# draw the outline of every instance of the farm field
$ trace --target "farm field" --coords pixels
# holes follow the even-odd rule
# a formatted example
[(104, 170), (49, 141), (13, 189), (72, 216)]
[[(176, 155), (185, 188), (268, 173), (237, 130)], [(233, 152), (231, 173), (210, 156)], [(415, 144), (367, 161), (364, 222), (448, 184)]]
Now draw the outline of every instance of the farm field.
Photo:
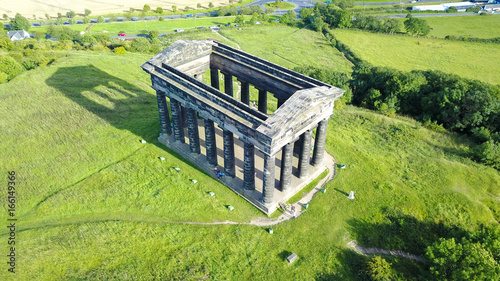
[(164, 9), (171, 9), (172, 5), (176, 5), (180, 9), (188, 6), (195, 9), (199, 2), (204, 8), (208, 8), (210, 1), (216, 6), (227, 5), (229, 2), (221, 1), (211, 1), (185, 0), (181, 1), (177, 0), (170, 1), (152, 0), (121, 0), (95, 1), (91, 0), (71, 1), (47, 0), (43, 1), (29, 0), (21, 0), (17, 1), (2, 1), (1, 13), (7, 13), (13, 17), (17, 12), (28, 18), (33, 18), (33, 14), (40, 18), (45, 18), (45, 14), (55, 17), (59, 12), (64, 14), (68, 11), (75, 11), (78, 15), (83, 15), (86, 8), (92, 10), (92, 16), (108, 14), (119, 14), (127, 12), (132, 8), (141, 11), (146, 3), (153, 9), (160, 7)]
[(415, 69), (423, 70), (432, 69), (454, 74), (494, 84), (500, 84), (500, 78), (496, 74), (500, 69), (500, 56), (489, 56), (483, 54), (496, 54), (500, 49), (499, 44), (489, 44), (451, 41), (439, 39), (413, 37), (396, 35), (378, 34), (360, 31), (346, 30), (337, 29), (332, 31), (336, 39), (347, 45), (352, 51), (362, 59), (367, 61), (376, 66), (384, 66), (407, 71)]
[(443, 38), (448, 35), (482, 38), (491, 38), (500, 37), (500, 16), (496, 15), (491, 15), (487, 16), (470, 16), (448, 17), (429, 17), (425, 19), (431, 28), (430, 36)]

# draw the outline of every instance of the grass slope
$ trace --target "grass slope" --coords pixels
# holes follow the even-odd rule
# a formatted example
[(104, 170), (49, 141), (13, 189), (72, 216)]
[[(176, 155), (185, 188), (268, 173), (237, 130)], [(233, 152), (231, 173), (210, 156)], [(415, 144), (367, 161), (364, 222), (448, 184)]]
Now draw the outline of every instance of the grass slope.
[[(262, 227), (239, 225), (221, 225), (211, 226), (170, 224), (164, 221), (246, 221), (261, 215), (246, 202), (157, 143), (155, 139), (159, 132), (155, 94), (149, 87), (149, 77), (138, 67), (150, 56), (134, 54), (120, 56), (110, 53), (71, 52), (51, 66), (23, 73), (8, 83), (0, 85), (0, 115), (9, 117), (0, 120), (1, 168), (18, 172), (18, 223), (17, 238), (18, 272), (15, 280), (94, 280), (98, 279), (139, 280), (197, 279), (208, 275), (216, 280), (301, 280), (324, 279), (354, 280), (363, 272), (356, 262), (362, 258), (346, 248), (346, 243), (365, 234), (383, 232), (377, 225), (383, 223), (388, 210), (435, 223), (442, 222), (466, 229), (474, 227), (477, 223), (500, 219), (500, 210), (497, 199), (500, 195), (500, 176), (498, 171), (474, 163), (463, 157), (467, 142), (454, 135), (429, 131), (411, 119), (386, 117), (369, 111), (348, 106), (331, 117), (326, 148), (346, 169), (337, 171), (336, 178), (327, 185), (327, 193), (318, 193), (302, 217), (275, 226), (272, 236)], [(283, 259), (292, 252), (298, 253), (299, 259), (290, 265)], [(347, 200), (345, 193), (356, 191), (356, 201)], [(0, 240), (7, 241), (7, 228), (0, 229)], [(7, 270), (1, 270), (0, 280), (8, 280)], [(227, 212), (225, 203), (237, 207), (233, 212)], [(214, 198), (205, 195), (208, 190), (216, 191)], [(182, 168), (181, 174), (171, 170), (173, 166)], [(0, 219), (5, 221), (7, 212), (0, 212)], [(199, 180), (195, 186), (189, 181), (191, 177)], [(0, 250), (5, 253), (8, 245), (4, 242)], [(157, 156), (164, 156), (167, 160), (160, 162)], [(139, 139), (146, 139), (148, 144), (140, 144)], [(5, 193), (0, 193), (1, 199), (5, 203)]]
[(475, 79), (494, 84), (500, 84), (500, 77), (496, 74), (500, 69), (500, 57), (488, 54), (494, 54), (500, 51), (500, 45), (496, 44), (488, 44), (450, 41), (439, 39), (422, 38), (372, 33), (360, 31), (335, 29), (333, 32), (336, 38), (350, 47), (352, 51), (362, 59), (367, 61), (377, 66), (383, 66), (390, 67), (406, 71), (410, 71), (414, 69), (424, 70), (431, 69), (459, 75), (463, 77)]
[(238, 43), (244, 51), (251, 53), (262, 58), (292, 69), (297, 66), (310, 65), (323, 68), (334, 69), (340, 72), (350, 73), (352, 70), (352, 64), (344, 58), (344, 56), (335, 49), (331, 47), (322, 34), (306, 29), (300, 29), (279, 25), (277, 26), (265, 26), (252, 28), (232, 29), (221, 30), (220, 33), (230, 39)]
[(430, 17), (425, 19), (431, 28), (430, 36), (440, 37), (443, 38), (448, 35), (482, 38), (491, 38), (500, 37), (500, 16), (494, 15), (496, 16), (469, 16), (447, 17)]

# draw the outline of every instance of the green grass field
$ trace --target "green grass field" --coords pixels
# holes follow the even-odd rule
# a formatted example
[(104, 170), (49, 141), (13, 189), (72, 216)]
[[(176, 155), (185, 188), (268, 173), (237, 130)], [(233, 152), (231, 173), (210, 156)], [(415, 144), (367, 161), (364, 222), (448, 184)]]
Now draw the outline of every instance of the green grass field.
[[(307, 29), (298, 29), (280, 25), (274, 26), (261, 26), (252, 28), (232, 29), (226, 29), (219, 31), (222, 35), (238, 43), (244, 51), (251, 53), (262, 58), (276, 63), (292, 69), (297, 66), (310, 65), (332, 69), (341, 72), (350, 73), (352, 70), (352, 64), (344, 58), (344, 56), (335, 49), (331, 47), (321, 34)], [(311, 43), (315, 45), (311, 48)]]
[(359, 31), (335, 29), (333, 32), (336, 38), (351, 48), (351, 50), (361, 58), (377, 66), (386, 66), (406, 71), (410, 71), (414, 69), (424, 70), (429, 69), (438, 70), (459, 75), (463, 77), (471, 78), (494, 84), (500, 84), (500, 77), (496, 74), (500, 69), (500, 56), (488, 55), (489, 54), (496, 54), (500, 49), (500, 45), (496, 44), (489, 44), (449, 41), (440, 39), (422, 38), (395, 35), (379, 34)]
[[(367, 241), (366, 235), (382, 234), (388, 214), (411, 217), (420, 222), (441, 223), (463, 229), (474, 229), (478, 224), (500, 219), (500, 172), (465, 159), (468, 141), (453, 134), (429, 131), (413, 120), (401, 117), (391, 118), (347, 105), (330, 118), (326, 148), (346, 169), (337, 171), (335, 179), (326, 186), (327, 192), (317, 194), (304, 214), (298, 218), (275, 226), (272, 236), (262, 227), (243, 225), (185, 225), (166, 222), (209, 222), (226, 221), (247, 222), (262, 215), (248, 203), (155, 141), (159, 131), (156, 99), (147, 74), (139, 66), (151, 56), (129, 53), (120, 56), (109, 52), (68, 52), (51, 66), (22, 73), (7, 84), (0, 84), (0, 115), (9, 117), (0, 119), (1, 167), (5, 171), (15, 170), (18, 176), (16, 183), (18, 200), (16, 243), (17, 267), (16, 280), (194, 280), (208, 276), (214, 280), (352, 280), (363, 278), (362, 257), (353, 253), (346, 245), (350, 240)], [(285, 54), (285, 38), (304, 38), (303, 30), (291, 35), (287, 31), (278, 29), (279, 36), (274, 38), (256, 29), (258, 41), (248, 42), (249, 31), (225, 34), (248, 51), (266, 54), (274, 46), (291, 60), (303, 58), (306, 47), (298, 54)], [(310, 53), (333, 52), (316, 37), (309, 37), (315, 45), (308, 48)], [(1, 253), (7, 252), (7, 228), (0, 228)], [(309, 64), (323, 65), (327, 56), (309, 56)], [(300, 257), (289, 265), (284, 258), (294, 251)], [(280, 57), (270, 55), (267, 60), (290, 65)], [(5, 263), (0, 280), (11, 280)], [(356, 200), (347, 200), (345, 193), (356, 191)], [(389, 246), (396, 249), (401, 241), (396, 237)], [(414, 272), (406, 270), (404, 280), (413, 277)], [(7, 213), (5, 209), (0, 214), (0, 220), (6, 221)], [(229, 204), (236, 207), (231, 213), (224, 207)], [(1, 192), (0, 199), (6, 203), (6, 192)], [(216, 197), (207, 196), (207, 191), (215, 191)], [(181, 167), (181, 173), (176, 172), (172, 167)], [(197, 185), (190, 182), (191, 178), (198, 179)], [(6, 187), (7, 176), (0, 181)]]
[(429, 36), (431, 36), (443, 38), (448, 35), (482, 38), (489, 38), (500, 37), (500, 16), (495, 15), (493, 16), (470, 16), (448, 17), (436, 17), (424, 18), (432, 29)]

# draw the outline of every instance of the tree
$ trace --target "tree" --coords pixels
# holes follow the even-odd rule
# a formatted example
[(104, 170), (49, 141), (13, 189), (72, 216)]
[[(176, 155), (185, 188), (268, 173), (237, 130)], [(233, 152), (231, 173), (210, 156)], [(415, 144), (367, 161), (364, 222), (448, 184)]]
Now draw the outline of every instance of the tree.
[(150, 38), (151, 38), (153, 39), (158, 37), (160, 33), (158, 30), (151, 30), (149, 33)]
[(261, 6), (259, 5), (251, 5), (250, 8), (252, 12), (252, 14), (257, 13), (258, 15), (263, 13), (263, 10)]
[(374, 256), (368, 263), (368, 273), (371, 278), (376, 281), (380, 281), (391, 280), (395, 279), (394, 273), (391, 267), (391, 264), (384, 259), (379, 256)]
[(99, 16), (97, 19), (97, 23), (104, 23), (105, 22), (105, 18), (103, 16)]
[(268, 14), (274, 14), (275, 10), (274, 8), (270, 7), (269, 7), (265, 9), (265, 13)]
[(11, 27), (11, 30), (24, 30), (29, 31), (31, 24), (28, 19), (27, 19), (18, 13), (17, 13), (14, 19), (10, 21), (12, 22), (10, 23)]
[(284, 14), (288, 16), (288, 23), (286, 24), (290, 25), (294, 25), (295, 24), (297, 20), (297, 16), (294, 10), (293, 9), (289, 9), (291, 10), (288, 10), (286, 14)]
[(67, 12), (67, 16), (68, 18), (72, 18), (76, 17), (76, 12), (72, 11), (68, 11), (70, 12)]
[(76, 19), (72, 18), (70, 18), (68, 22), (69, 22), (70, 25), (72, 25), (76, 24), (77, 20), (76, 22)]
[(45, 16), (48, 21), (50, 18), (49, 14), (47, 13), (46, 12)]
[(306, 23), (309, 23), (312, 17), (313, 11), (313, 9), (311, 8), (302, 8), (299, 13), (299, 17)]
[[(7, 14), (3, 14), (3, 18), (4, 20), (8, 20), (9, 18)], [(46, 13), (46, 15), (47, 15), (47, 14)]]
[(151, 46), (151, 45), (148, 39), (143, 37), (140, 37), (136, 38), (132, 41), (131, 46), (132, 50), (136, 51), (141, 53), (148, 52)]
[(456, 7), (453, 6), (449, 7), (446, 11), (446, 13), (457, 13), (458, 11)]
[(191, 8), (188, 6), (187, 5), (184, 9), (185, 12), (186, 10), (186, 12), (190, 10)]
[(404, 25), (407, 32), (413, 35), (417, 35), (417, 37), (420, 35), (426, 36), (430, 31), (430, 27), (424, 19), (415, 18), (409, 14), (408, 14), (407, 18), (404, 22)]
[(197, 5), (198, 10), (199, 9), (203, 8), (202, 7), (202, 6), (199, 2)]
[(135, 8), (130, 8), (129, 11), (130, 13), (134, 13), (135, 12)]
[(175, 13), (177, 10), (177, 6), (175, 5), (173, 5), (172, 8), (173, 13)]
[(159, 14), (163, 14), (164, 11), (162, 7), (157, 7), (156, 9), (156, 13)]
[(336, 27), (341, 28), (348, 28), (352, 26), (352, 17), (350, 13), (350, 12), (343, 10), (336, 10), (335, 15)]
[(164, 18), (160, 16), (158, 19), (160, 21), (164, 21)]
[(63, 17), (62, 13), (58, 12), (57, 15), (57, 19), (62, 19)]
[(143, 7), (143, 11), (146, 13), (150, 11), (151, 9), (151, 7), (147, 4), (146, 3)]
[(85, 24), (86, 24), (90, 23), (90, 19), (88, 17), (84, 17), (83, 22)]
[(436, 242), (427, 248), (426, 255), (431, 263), (430, 272), (440, 280), (498, 280), (500, 277), (500, 266), (493, 256), (491, 252), (484, 248), (482, 244), (478, 242), (474, 243), (465, 237), (460, 243), (457, 243), (454, 238), (448, 239), (441, 238)]
[(324, 24), (324, 23), (321, 17), (320, 16), (316, 16), (313, 18), (312, 25), (313, 29), (319, 32), (322, 32)]
[(241, 15), (236, 16), (235, 19), (234, 23), (238, 24), (242, 24), (244, 21), (244, 16), (240, 14)]
[(85, 9), (84, 12), (85, 16), (87, 17), (92, 13), (90, 9)]
[(240, 14), (244, 15), (248, 15), (252, 14), (252, 9), (251, 11), (250, 7), (245, 6), (241, 6), (240, 9)]
[(215, 5), (211, 2), (209, 2), (209, 6), (208, 4), (209, 8), (213, 8), (214, 6)]

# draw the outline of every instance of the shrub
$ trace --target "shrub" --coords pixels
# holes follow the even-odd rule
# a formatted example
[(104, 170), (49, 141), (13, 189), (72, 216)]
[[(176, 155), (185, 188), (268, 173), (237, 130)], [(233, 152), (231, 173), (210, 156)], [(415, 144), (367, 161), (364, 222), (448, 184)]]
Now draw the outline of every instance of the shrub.
[(4, 72), (7, 76), (7, 80), (11, 80), (12, 79), (19, 74), (23, 72), (24, 69), (22, 65), (19, 63), (13, 58), (9, 56), (2, 56), (4, 57), (0, 57), (0, 72)]
[(116, 48), (115, 47), (114, 52), (117, 54), (126, 54), (127, 51), (126, 51), (124, 47), (121, 46)]
[(0, 72), (0, 84), (3, 83), (7, 82), (8, 80), (8, 75), (6, 73), (2, 72)]

